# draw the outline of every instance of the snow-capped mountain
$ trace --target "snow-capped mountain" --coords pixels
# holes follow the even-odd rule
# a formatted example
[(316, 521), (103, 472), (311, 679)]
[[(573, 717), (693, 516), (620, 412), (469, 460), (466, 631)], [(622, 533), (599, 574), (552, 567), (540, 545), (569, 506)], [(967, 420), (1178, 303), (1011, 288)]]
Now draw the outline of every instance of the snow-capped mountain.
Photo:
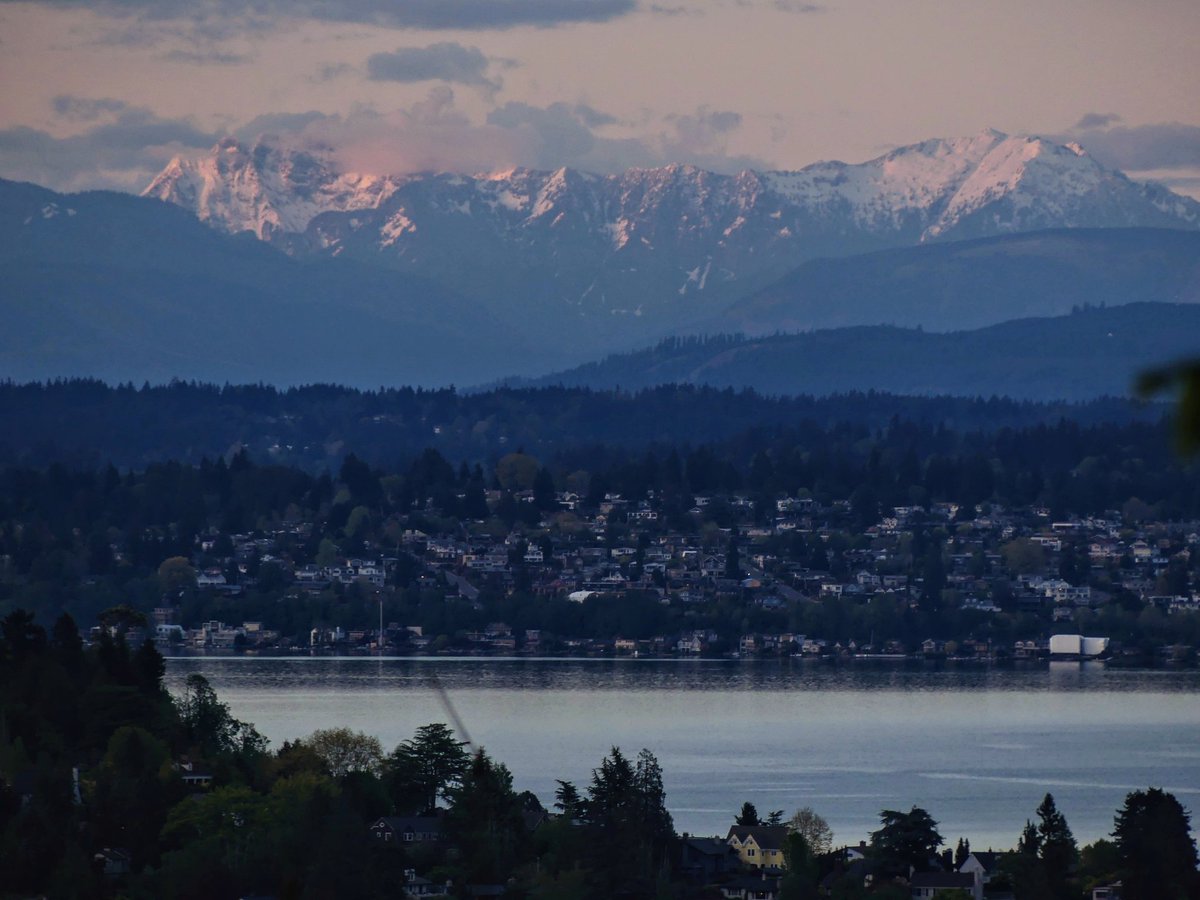
[(143, 192), (143, 196), (159, 198), (186, 208), (214, 227), (230, 233), (250, 231), (264, 240), (283, 232), (302, 231), (317, 214), (332, 210), (344, 211), (372, 208), (396, 190), (398, 180), (392, 177), (342, 173), (323, 155), (289, 149), (261, 141), (248, 148), (230, 137), (219, 142), (208, 156), (189, 161), (176, 156)]
[(249, 148), (227, 139), (200, 161), (174, 160), (144, 193), (182, 206), (222, 231), (249, 231), (297, 256), (342, 256), (382, 263), (447, 285), (502, 313), (518, 304), (533, 319), (555, 327), (587, 316), (592, 337), (697, 321), (810, 259), (932, 242), (1062, 227), (1200, 227), (1200, 204), (1159, 186), (1138, 183), (1097, 163), (1082, 147), (988, 130), (967, 138), (925, 141), (860, 164), (823, 162), (792, 172), (753, 172), (725, 175), (679, 165), (600, 176), (562, 168), (553, 172), (519, 169), (490, 175), (432, 174), (396, 176), (343, 173), (329, 155), (259, 142)]

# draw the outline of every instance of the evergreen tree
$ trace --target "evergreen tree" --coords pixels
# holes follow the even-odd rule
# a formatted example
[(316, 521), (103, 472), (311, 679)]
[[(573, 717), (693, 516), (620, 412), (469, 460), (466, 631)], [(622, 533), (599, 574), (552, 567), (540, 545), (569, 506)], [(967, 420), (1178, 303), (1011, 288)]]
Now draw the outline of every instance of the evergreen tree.
[(470, 759), (465, 749), (466, 742), (457, 740), (452, 729), (440, 722), (419, 727), (413, 738), (398, 745), (388, 760), (388, 773), (393, 799), (399, 809), (423, 811), (435, 808), (438, 795), (447, 796), (449, 789), (456, 784), (466, 770)]
[(1174, 796), (1156, 787), (1143, 791), (1134, 791), (1127, 796), (1115, 819), (1114, 835), (1119, 855), (1125, 900), (1193, 900), (1200, 895), (1200, 877), (1197, 873), (1197, 848), (1190, 832), (1190, 816)]
[(886, 874), (907, 875), (910, 868), (919, 871), (927, 870), (942, 841), (942, 837), (937, 830), (937, 822), (924, 810), (914, 806), (908, 813), (891, 810), (883, 810), (880, 815), (882, 827), (871, 835), (872, 853), (880, 870)]
[(451, 809), (447, 822), (450, 834), (461, 849), (465, 877), (468, 883), (503, 883), (521, 860), (525, 831), (520, 798), (513, 790), (511, 773), (502, 763), (493, 762), (482, 749), (475, 753), (457, 785), (450, 791)]
[(753, 803), (748, 801), (744, 802), (740, 811), (735, 818), (735, 824), (739, 826), (750, 827), (757, 826), (761, 824), (757, 810)]
[(582, 808), (582, 799), (575, 784), (569, 781), (557, 780), (558, 787), (555, 792), (555, 806), (567, 820), (576, 818)]
[(1036, 811), (1039, 819), (1038, 832), (1040, 847), (1040, 858), (1048, 887), (1053, 897), (1065, 897), (1071, 894), (1069, 881), (1078, 861), (1078, 849), (1072, 833), (1062, 813), (1058, 811), (1052, 795), (1047, 793)]

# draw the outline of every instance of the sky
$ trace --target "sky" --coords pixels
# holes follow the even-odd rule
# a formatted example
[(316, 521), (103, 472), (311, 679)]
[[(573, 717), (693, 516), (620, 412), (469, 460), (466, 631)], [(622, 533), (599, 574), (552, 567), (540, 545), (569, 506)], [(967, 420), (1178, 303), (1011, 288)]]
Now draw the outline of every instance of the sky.
[(921, 139), (972, 134), (985, 128), (1078, 141), (1102, 162), (1200, 198), (1200, 4), (1190, 0), (530, 0), (0, 0), (0, 177), (32, 181), (61, 191), (102, 187), (138, 191), (175, 155), (199, 156), (224, 136), (327, 147), (348, 171), (396, 174), (426, 170), (484, 172), (520, 166), (611, 171), (679, 162), (730, 172), (745, 168), (794, 169), (827, 158), (857, 163)]

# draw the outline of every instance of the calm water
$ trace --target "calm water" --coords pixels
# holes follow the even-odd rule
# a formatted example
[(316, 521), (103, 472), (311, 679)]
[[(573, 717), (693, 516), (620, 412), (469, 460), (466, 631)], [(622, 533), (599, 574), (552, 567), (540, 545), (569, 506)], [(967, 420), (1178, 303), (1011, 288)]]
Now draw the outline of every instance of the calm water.
[(338, 724), (377, 735), (388, 750), (428, 721), (450, 722), (434, 680), (443, 687), (473, 740), (511, 768), (517, 789), (531, 789), (550, 805), (557, 777), (586, 786), (592, 769), (614, 744), (633, 756), (643, 746), (655, 753), (664, 769), (668, 801), (678, 831), (724, 835), (742, 801), (753, 801), (761, 813), (810, 805), (829, 820), (838, 842), (856, 843), (877, 826), (880, 808), (925, 807), (950, 843), (965, 835), (976, 849), (1009, 847), (1046, 792), (1052, 792), (1081, 844), (1106, 835), (1127, 791), (1158, 785), (1175, 793), (1187, 808), (1200, 813), (1200, 673), (1108, 671), (1097, 664), (1058, 664), (1030, 670), (934, 670), (916, 666), (830, 665), (784, 662), (192, 657), (168, 660), (168, 684), (175, 690), (192, 671), (204, 673), (238, 717), (252, 722), (275, 743)]

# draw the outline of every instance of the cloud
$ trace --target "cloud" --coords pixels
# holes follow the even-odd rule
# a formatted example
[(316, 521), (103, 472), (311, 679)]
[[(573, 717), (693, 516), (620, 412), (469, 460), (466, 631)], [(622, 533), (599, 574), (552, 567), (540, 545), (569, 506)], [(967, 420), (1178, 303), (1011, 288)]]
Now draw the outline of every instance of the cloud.
[(800, 0), (774, 0), (773, 6), (777, 9), (784, 12), (799, 14), (810, 14), (824, 12), (826, 7), (820, 5), (804, 2), (800, 2)]
[(1132, 126), (1120, 125), (1121, 116), (1111, 113), (1087, 113), (1065, 134), (1058, 136), (1059, 140), (1073, 140), (1081, 143), (1095, 159), (1105, 165), (1122, 170), (1135, 179), (1157, 181), (1176, 191), (1200, 198), (1200, 126), (1175, 122)]
[(51, 107), (63, 121), (94, 123), (81, 132), (67, 137), (56, 137), (48, 132), (23, 126), (0, 129), (0, 172), (4, 177), (32, 181), (61, 191), (103, 187), (127, 190), (138, 190), (176, 154), (210, 147), (220, 135), (203, 130), (187, 119), (162, 118), (145, 108), (130, 106), (121, 101), (108, 98), (95, 99), (61, 96), (54, 99)]
[(407, 83), (434, 80), (480, 87), (492, 93), (500, 89), (500, 79), (489, 79), (486, 74), (490, 61), (478, 48), (450, 42), (443, 42), (424, 47), (400, 48), (393, 52), (375, 53), (367, 59), (367, 75), (370, 80)]
[(224, 66), (241, 65), (253, 61), (253, 55), (223, 51), (213, 48), (206, 50), (195, 50), (175, 49), (161, 55), (161, 59), (168, 62), (195, 65), (213, 65)]
[(585, 104), (577, 104), (572, 107), (572, 112), (581, 121), (590, 128), (596, 128), (607, 125), (617, 124), (618, 121), (616, 117)]
[(265, 134), (276, 135), (294, 134), (303, 132), (308, 126), (328, 120), (330, 116), (317, 110), (298, 113), (271, 113), (260, 115), (233, 130), (232, 135), (240, 141), (252, 141)]
[(681, 140), (694, 145), (705, 145), (711, 143), (721, 135), (725, 135), (739, 128), (743, 119), (740, 114), (732, 111), (712, 111), (703, 106), (694, 114), (668, 117), (674, 123)]
[(185, 21), (215, 37), (244, 33), (246, 29), (268, 28), (281, 19), (302, 19), (375, 25), (390, 28), (413, 28), (431, 30), (501, 30), (524, 26), (547, 28), (565, 24), (608, 21), (635, 12), (637, 0), (33, 0), (41, 5), (61, 8), (86, 7), (99, 13), (122, 18)]
[[(586, 104), (554, 103), (543, 107), (513, 100), (491, 110), (483, 121), (473, 120), (457, 104), (453, 88), (439, 83), (420, 102), (389, 112), (363, 107), (343, 116), (310, 112), (293, 117), (265, 116), (237, 129), (235, 135), (249, 141), (264, 131), (279, 135), (281, 140), (301, 146), (331, 148), (341, 164), (350, 171), (397, 174), (427, 171), (482, 172), (518, 167), (554, 169), (564, 166), (599, 173), (617, 173), (631, 167), (652, 167), (685, 162), (723, 172), (764, 166), (760, 160), (727, 154), (727, 143), (740, 127), (741, 119), (737, 113), (706, 108), (634, 125)], [(635, 126), (642, 134), (630, 135)]]
[[(577, 22), (603, 22), (631, 13), (636, 7), (635, 0), (406, 0), (398, 3), (379, 0), (365, 4), (377, 8), (371, 20), (376, 24), (431, 29), (504, 29), (525, 25), (545, 27)], [(347, 6), (365, 5), (351, 2)], [(312, 5), (325, 6), (319, 2)]]
[(340, 115), (316, 111), (268, 113), (226, 130), (207, 131), (188, 119), (167, 118), (111, 98), (58, 97), (52, 105), (61, 123), (83, 129), (66, 138), (23, 126), (0, 131), (0, 176), (33, 181), (62, 191), (101, 187), (140, 191), (175, 154), (199, 156), (227, 135), (249, 144), (261, 137), (286, 145), (332, 153), (344, 170), (380, 174), (402, 174), (429, 171), (476, 173), (518, 167), (553, 169), (564, 166), (605, 174), (682, 162), (722, 172), (764, 167), (760, 160), (729, 154), (727, 145), (742, 125), (738, 113), (704, 107), (685, 113), (627, 123), (586, 104), (555, 103), (544, 107), (513, 101), (493, 109), (483, 121), (470, 117), (457, 104), (453, 87), (437, 83), (420, 102), (388, 112), (362, 106)]
[(1105, 128), (1121, 121), (1122, 117), (1113, 113), (1104, 113), (1088, 112), (1083, 115), (1077, 123), (1073, 126), (1073, 130), (1083, 130), (1099, 128)]
[(1122, 118), (1115, 114), (1088, 113), (1071, 129), (1059, 138), (1078, 141), (1097, 159), (1105, 164), (1128, 171), (1138, 171), (1186, 167), (1200, 167), (1200, 126), (1175, 122), (1134, 126), (1118, 125)]
[(125, 102), (114, 98), (84, 98), (72, 95), (58, 95), (50, 102), (56, 117), (73, 121), (90, 121), (126, 110), (128, 106)]
[(510, 102), (490, 112), (486, 122), (524, 136), (523, 146), (532, 149), (532, 158), (522, 164), (540, 168), (556, 168), (563, 165), (601, 173), (619, 172), (631, 167), (653, 167), (684, 162), (723, 172), (762, 166), (761, 160), (726, 154), (727, 139), (741, 125), (741, 116), (735, 112), (711, 110), (704, 106), (693, 113), (667, 116), (658, 130), (636, 137), (609, 137), (598, 133), (604, 126), (620, 124), (614, 118), (585, 105), (553, 104), (547, 107), (537, 107), (518, 102)]
[[(491, 111), (487, 117), (487, 124), (507, 131), (520, 138), (520, 143), (530, 155), (521, 163), (535, 168), (556, 168), (566, 165), (587, 167), (583, 161), (592, 159), (598, 146), (605, 146), (609, 153), (618, 152), (618, 142), (604, 144), (588, 123), (595, 120), (594, 111), (589, 108), (585, 110), (563, 103), (555, 103), (545, 108), (513, 101)], [(637, 157), (640, 149), (634, 142), (619, 142), (620, 155)], [(645, 160), (637, 159), (626, 164), (645, 164)]]
[[(520, 146), (522, 137), (497, 127), (474, 123), (456, 106), (453, 88), (443, 84), (432, 87), (426, 98), (407, 107), (387, 112), (365, 107), (356, 109), (344, 115), (309, 114), (312, 118), (291, 133), (275, 128), (284, 141), (300, 146), (330, 148), (341, 166), (350, 171), (373, 173), (402, 174), (429, 171), (479, 172), (516, 165), (529, 156), (528, 150)], [(247, 127), (237, 130), (249, 137)]]
[(348, 64), (344, 63), (328, 63), (321, 66), (310, 80), (319, 83), (332, 81), (342, 76), (353, 72), (354, 68)]

